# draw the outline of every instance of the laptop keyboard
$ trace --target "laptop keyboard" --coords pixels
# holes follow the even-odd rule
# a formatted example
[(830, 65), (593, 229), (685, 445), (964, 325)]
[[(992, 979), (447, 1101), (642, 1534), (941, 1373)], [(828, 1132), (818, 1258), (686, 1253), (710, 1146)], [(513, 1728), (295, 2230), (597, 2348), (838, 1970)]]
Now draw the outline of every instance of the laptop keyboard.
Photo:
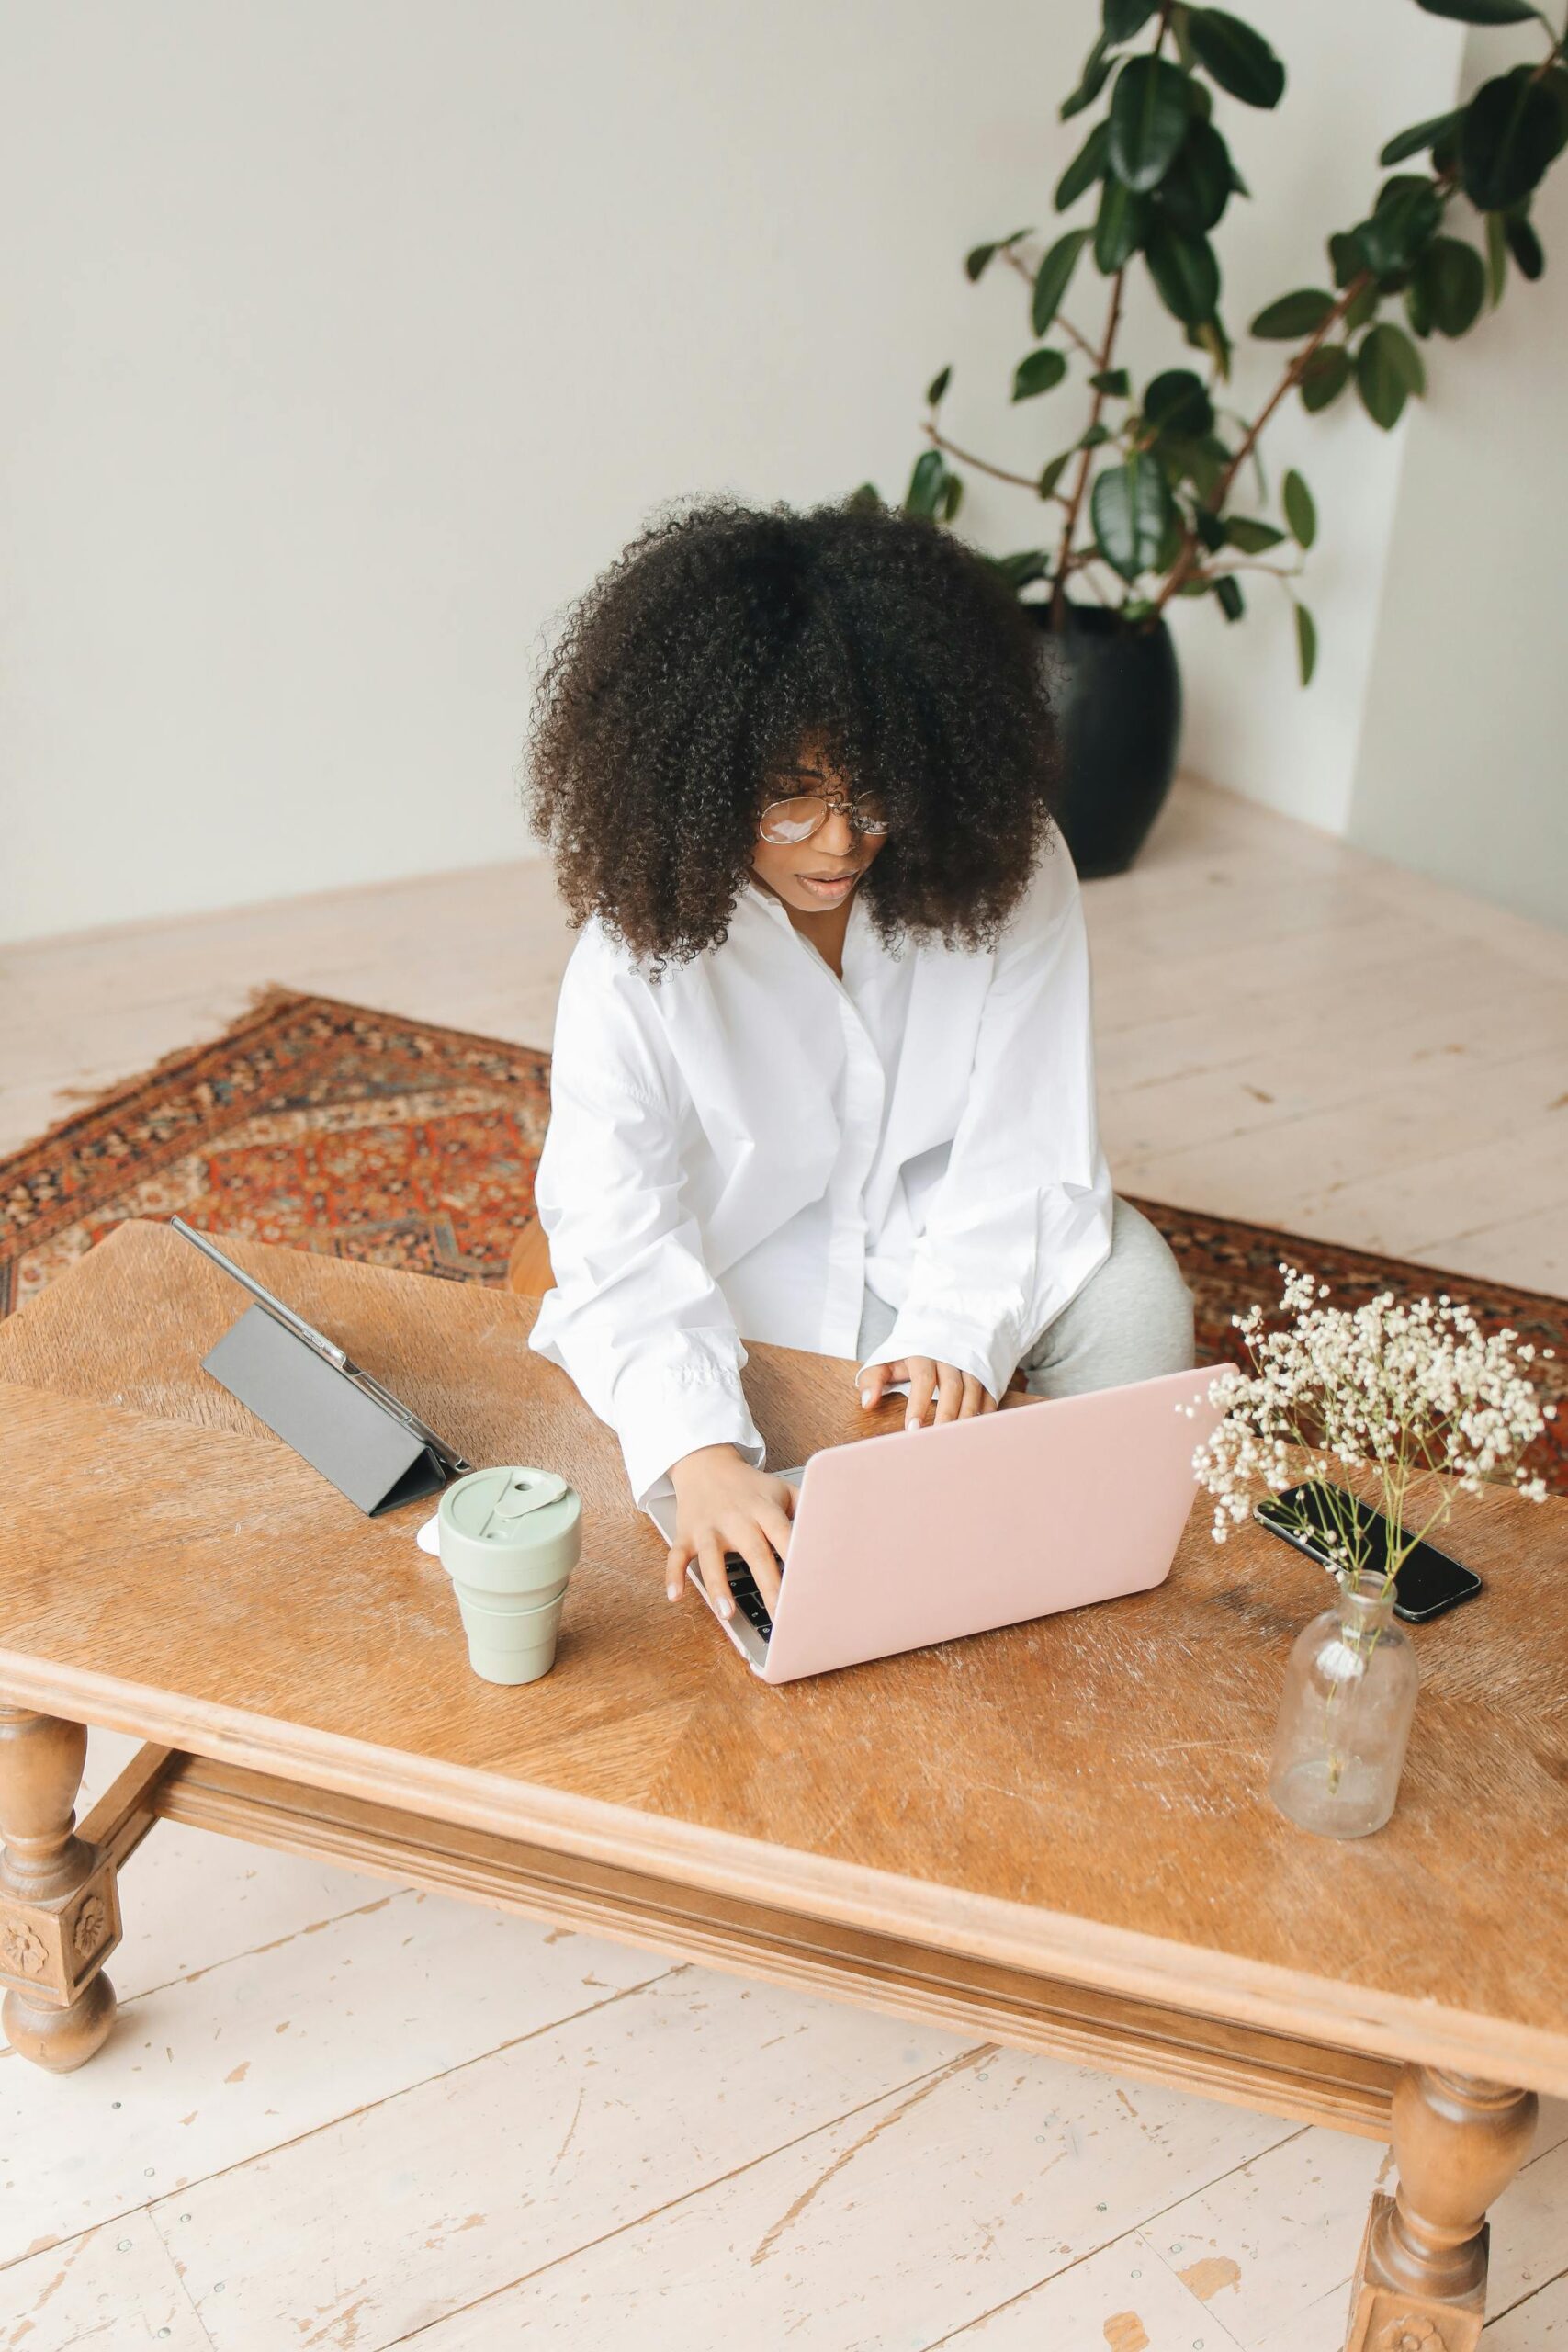
[(731, 1552), (726, 1555), (725, 1564), (736, 1606), (765, 1642), (772, 1637), (773, 1621), (750, 1568), (740, 1555)]

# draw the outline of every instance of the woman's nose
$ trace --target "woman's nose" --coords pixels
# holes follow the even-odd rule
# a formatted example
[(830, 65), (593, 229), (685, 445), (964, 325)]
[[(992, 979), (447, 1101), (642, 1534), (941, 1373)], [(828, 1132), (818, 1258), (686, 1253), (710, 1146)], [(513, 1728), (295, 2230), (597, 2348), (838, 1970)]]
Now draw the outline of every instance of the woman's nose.
[(848, 817), (843, 810), (835, 808), (830, 809), (817, 837), (818, 842), (824, 854), (835, 858), (846, 858), (853, 854), (856, 844), (856, 835)]

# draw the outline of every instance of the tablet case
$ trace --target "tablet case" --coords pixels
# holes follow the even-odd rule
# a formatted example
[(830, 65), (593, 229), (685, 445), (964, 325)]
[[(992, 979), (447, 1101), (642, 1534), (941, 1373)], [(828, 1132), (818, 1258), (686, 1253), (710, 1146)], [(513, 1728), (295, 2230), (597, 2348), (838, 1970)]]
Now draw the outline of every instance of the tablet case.
[(441, 1491), (449, 1475), (431, 1448), (378, 1399), (341, 1374), (259, 1305), (253, 1305), (203, 1360), (203, 1368), (368, 1516)]

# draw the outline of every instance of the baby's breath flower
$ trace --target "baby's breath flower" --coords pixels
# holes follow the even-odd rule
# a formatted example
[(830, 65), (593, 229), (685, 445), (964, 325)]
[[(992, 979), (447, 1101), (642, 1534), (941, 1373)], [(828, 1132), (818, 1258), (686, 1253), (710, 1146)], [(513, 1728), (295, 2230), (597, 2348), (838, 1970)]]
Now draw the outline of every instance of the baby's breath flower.
[[(1214, 1501), (1213, 1535), (1221, 1542), (1248, 1516), (1252, 1496), (1261, 1485), (1281, 1493), (1292, 1484), (1292, 1448), (1307, 1454), (1307, 1478), (1337, 1488), (1338, 1472), (1371, 1474), (1384, 1518), (1396, 1533), (1386, 1564), (1386, 1583), (1416, 1544), (1447, 1517), (1453, 1491), (1480, 1494), (1488, 1482), (1506, 1480), (1530, 1501), (1545, 1499), (1544, 1481), (1526, 1476), (1518, 1459), (1556, 1412), (1541, 1401), (1526, 1370), (1539, 1351), (1507, 1328), (1485, 1337), (1467, 1305), (1445, 1293), (1403, 1304), (1386, 1290), (1353, 1311), (1329, 1306), (1330, 1287), (1280, 1261), (1282, 1323), (1271, 1326), (1259, 1304), (1230, 1318), (1246, 1344), (1250, 1367), (1226, 1366), (1210, 1385), (1210, 1399), (1224, 1417), (1194, 1458), (1195, 1475)], [(1324, 1541), (1340, 1575), (1360, 1575), (1371, 1566), (1370, 1532), (1344, 1500), (1342, 1520)], [(1300, 1530), (1314, 1532), (1303, 1511)]]

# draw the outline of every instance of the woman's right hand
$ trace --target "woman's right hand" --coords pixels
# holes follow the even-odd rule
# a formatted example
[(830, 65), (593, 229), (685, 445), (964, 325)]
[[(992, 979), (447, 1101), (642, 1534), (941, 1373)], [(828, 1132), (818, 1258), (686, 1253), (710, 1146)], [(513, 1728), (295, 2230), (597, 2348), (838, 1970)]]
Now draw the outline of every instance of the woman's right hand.
[(777, 1606), (781, 1586), (779, 1563), (786, 1553), (795, 1493), (786, 1482), (745, 1462), (733, 1446), (726, 1443), (698, 1449), (676, 1463), (670, 1471), (677, 1505), (677, 1533), (667, 1557), (667, 1598), (672, 1602), (682, 1597), (688, 1565), (694, 1560), (703, 1587), (723, 1618), (732, 1618), (735, 1606), (725, 1565), (726, 1552), (736, 1552), (747, 1562), (771, 1616)]

